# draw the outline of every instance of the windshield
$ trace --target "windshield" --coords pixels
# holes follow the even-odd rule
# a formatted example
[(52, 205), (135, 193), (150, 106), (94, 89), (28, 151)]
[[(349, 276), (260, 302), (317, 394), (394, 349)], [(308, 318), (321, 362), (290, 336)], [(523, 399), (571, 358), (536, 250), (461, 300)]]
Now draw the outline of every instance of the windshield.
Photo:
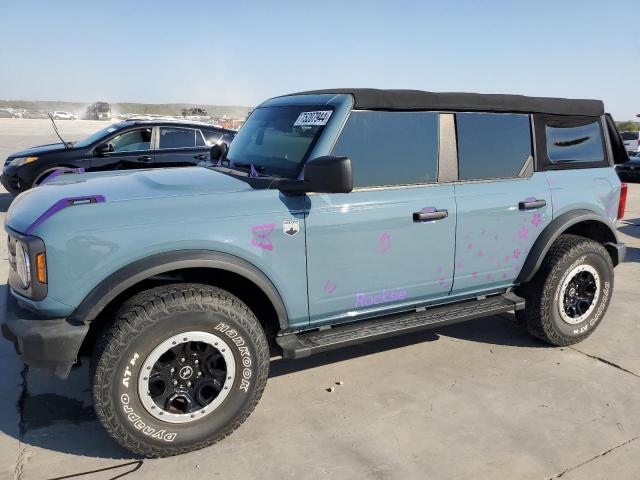
[(261, 173), (289, 178), (295, 178), (298, 173), (300, 164), (305, 160), (311, 149), (333, 112), (332, 106), (296, 105), (294, 106), (282, 106), (266, 107), (255, 109), (234, 139), (230, 146), (227, 158), (230, 162), (230, 166), (245, 167), (252, 165)]
[(114, 124), (100, 130), (89, 136), (75, 143), (73, 147), (86, 147), (97, 141), (110, 133), (114, 132), (119, 129)]

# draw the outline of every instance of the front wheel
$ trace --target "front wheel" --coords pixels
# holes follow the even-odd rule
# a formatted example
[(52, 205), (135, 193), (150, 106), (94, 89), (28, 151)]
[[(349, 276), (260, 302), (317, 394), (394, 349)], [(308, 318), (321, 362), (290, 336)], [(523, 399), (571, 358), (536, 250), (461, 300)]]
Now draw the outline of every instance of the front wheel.
[(269, 365), (268, 344), (264, 333), (256, 318), (244, 303), (229, 293), (214, 287), (198, 284), (175, 284), (155, 288), (137, 295), (124, 303), (117, 315), (115, 322), (101, 338), (95, 350), (93, 362), (93, 398), (96, 415), (110, 435), (129, 451), (149, 457), (171, 456), (208, 446), (230, 434), (250, 415), (260, 398), (266, 384)]
[(523, 324), (531, 334), (547, 342), (557, 346), (567, 346), (581, 341), (590, 335), (601, 321), (610, 303), (614, 280), (613, 264), (607, 251), (601, 244), (583, 237), (572, 235), (561, 235), (548, 252), (541, 266), (531, 282), (518, 288), (518, 293), (526, 299), (526, 309), (516, 312), (519, 322)]

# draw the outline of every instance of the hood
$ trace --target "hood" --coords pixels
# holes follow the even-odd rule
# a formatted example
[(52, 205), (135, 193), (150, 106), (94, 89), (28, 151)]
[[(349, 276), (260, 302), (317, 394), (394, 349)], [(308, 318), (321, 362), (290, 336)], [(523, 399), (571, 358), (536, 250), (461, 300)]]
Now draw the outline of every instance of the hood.
[(9, 158), (23, 157), (32, 156), (36, 156), (41, 154), (55, 151), (64, 150), (66, 146), (62, 143), (53, 143), (55, 144), (50, 144), (33, 147), (28, 149), (10, 154)]
[(252, 187), (246, 183), (225, 174), (201, 167), (187, 167), (183, 168), (142, 170), (114, 172), (100, 172), (75, 175), (63, 175), (43, 185), (20, 194), (13, 202), (6, 216), (5, 225), (23, 234), (44, 214), (50, 209), (59, 211), (60, 202), (65, 199), (92, 198), (99, 197), (99, 201), (108, 203), (132, 200), (153, 199), (183, 196), (221, 194), (243, 191), (253, 191)]

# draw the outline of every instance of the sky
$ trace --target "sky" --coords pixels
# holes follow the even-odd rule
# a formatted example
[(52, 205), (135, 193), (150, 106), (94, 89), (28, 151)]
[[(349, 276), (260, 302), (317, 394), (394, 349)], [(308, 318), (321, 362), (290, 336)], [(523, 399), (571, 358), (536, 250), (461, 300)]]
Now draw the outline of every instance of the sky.
[(405, 88), (435, 91), (459, 91), (602, 99), (617, 120), (628, 120), (640, 112), (640, 0), (445, 1), (393, 0), (382, 2), (348, 1), (242, 1), (163, 1), (60, 1), (0, 0), (0, 99), (174, 103), (192, 103), (253, 106), (270, 97), (309, 89), (342, 87)]

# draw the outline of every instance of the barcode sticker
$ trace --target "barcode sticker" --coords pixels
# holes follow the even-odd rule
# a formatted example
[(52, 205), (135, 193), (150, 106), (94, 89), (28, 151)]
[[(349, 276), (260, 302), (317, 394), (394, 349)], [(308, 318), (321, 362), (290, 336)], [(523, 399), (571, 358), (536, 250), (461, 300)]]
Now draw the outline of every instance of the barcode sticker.
[(299, 116), (293, 126), (319, 126), (326, 125), (329, 119), (332, 114), (331, 110), (327, 111), (321, 111), (301, 112)]

